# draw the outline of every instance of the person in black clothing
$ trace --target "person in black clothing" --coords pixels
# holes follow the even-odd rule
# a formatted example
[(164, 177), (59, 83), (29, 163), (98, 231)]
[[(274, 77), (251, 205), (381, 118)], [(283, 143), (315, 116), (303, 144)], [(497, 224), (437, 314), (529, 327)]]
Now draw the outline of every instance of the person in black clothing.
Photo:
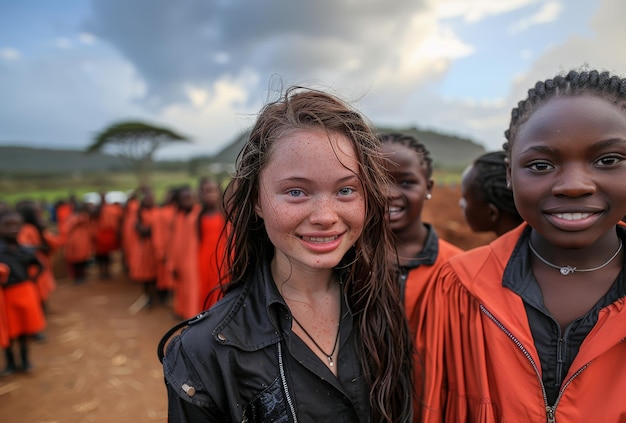
[[(5, 323), (0, 318), (0, 332), (5, 334), (4, 350), (6, 362), (6, 366), (2, 374), (7, 375), (19, 370), (26, 372), (30, 371), (32, 367), (28, 352), (28, 339), (43, 330), (45, 326), (45, 321), (35, 280), (41, 271), (42, 267), (33, 250), (19, 245), (17, 241), (17, 236), (22, 224), (22, 219), (18, 212), (11, 210), (0, 212), (0, 265), (3, 269), (3, 276), (0, 280), (4, 306), (4, 310), (0, 310), (6, 318)], [(18, 367), (13, 350), (13, 345), (16, 341), (19, 346), (21, 362)], [(3, 337), (0, 333), (0, 345)]]
[[(392, 243), (388, 224), (386, 190), (388, 183), (381, 146), (362, 116), (334, 96), (318, 91), (296, 87), (288, 89), (282, 98), (264, 107), (238, 159), (238, 168), (224, 195), (225, 214), (231, 225), (225, 255), (228, 283), (223, 283), (224, 297), (207, 311), (184, 323), (188, 327), (170, 342), (162, 359), (168, 393), (170, 422), (277, 421), (410, 422), (413, 390), (412, 343), (395, 281), (387, 260)], [(160, 351), (174, 331), (176, 326), (161, 340)]]

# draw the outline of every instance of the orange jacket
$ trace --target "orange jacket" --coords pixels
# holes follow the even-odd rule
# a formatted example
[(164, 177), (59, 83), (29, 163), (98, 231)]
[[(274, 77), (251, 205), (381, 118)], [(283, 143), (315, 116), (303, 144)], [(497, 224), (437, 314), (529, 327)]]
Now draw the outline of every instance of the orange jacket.
[(421, 264), (409, 271), (404, 292), (404, 303), (409, 326), (414, 338), (417, 354), (415, 365), (415, 390), (416, 398), (414, 402), (414, 421), (420, 422), (423, 413), (422, 404), (423, 389), (425, 377), (424, 369), (431, 366), (426, 364), (425, 360), (430, 359), (426, 349), (430, 342), (427, 338), (427, 332), (423, 326), (425, 311), (433, 305), (428, 304), (427, 300), (436, 283), (438, 273), (445, 263), (452, 257), (462, 253), (462, 249), (441, 239), (437, 239), (438, 252), (433, 264)]
[[(625, 297), (600, 310), (597, 323), (584, 341), (565, 379), (560, 397), (554, 408), (546, 406), (541, 375), (541, 367), (522, 299), (510, 290), (502, 287), (503, 272), (526, 223), (515, 229), (486, 246), (477, 248), (451, 259), (442, 271), (431, 301), (438, 306), (429, 308), (425, 324), (429, 333), (429, 353), (440, 359), (431, 361), (432, 367), (426, 370), (429, 375), (425, 402), (431, 411), (428, 421), (442, 421), (442, 414), (448, 422), (609, 422), (626, 421), (626, 402), (623, 397), (626, 390), (626, 320)], [(445, 404), (443, 410), (438, 404)]]

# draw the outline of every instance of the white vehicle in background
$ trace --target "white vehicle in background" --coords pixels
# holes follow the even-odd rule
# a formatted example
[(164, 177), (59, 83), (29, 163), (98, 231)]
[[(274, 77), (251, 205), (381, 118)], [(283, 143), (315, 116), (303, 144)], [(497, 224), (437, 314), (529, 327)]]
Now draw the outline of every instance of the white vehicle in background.
[[(127, 194), (121, 191), (110, 191), (105, 193), (105, 198), (106, 202), (110, 204), (118, 203), (122, 205), (126, 204), (127, 198)], [(89, 192), (82, 195), (82, 202), (86, 203), (90, 203), (96, 205), (96, 206), (100, 205), (101, 199), (100, 193), (96, 192)]]

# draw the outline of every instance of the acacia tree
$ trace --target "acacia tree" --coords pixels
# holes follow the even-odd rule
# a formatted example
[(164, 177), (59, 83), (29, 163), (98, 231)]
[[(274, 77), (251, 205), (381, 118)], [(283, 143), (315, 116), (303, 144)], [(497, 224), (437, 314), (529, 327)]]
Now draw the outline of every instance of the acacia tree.
[(115, 153), (129, 164), (135, 173), (140, 184), (145, 184), (149, 182), (154, 162), (154, 153), (164, 145), (175, 142), (188, 142), (187, 138), (167, 128), (158, 127), (141, 122), (129, 121), (114, 124), (106, 128), (96, 136), (92, 144), (87, 147), (87, 153), (106, 150)]

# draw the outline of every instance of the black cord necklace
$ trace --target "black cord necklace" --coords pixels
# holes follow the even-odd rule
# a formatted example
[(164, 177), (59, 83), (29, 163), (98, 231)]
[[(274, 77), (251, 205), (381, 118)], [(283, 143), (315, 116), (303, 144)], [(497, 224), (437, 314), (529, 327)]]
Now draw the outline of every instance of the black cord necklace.
[(333, 348), (330, 354), (326, 353), (322, 348), (316, 341), (296, 318), (292, 312), (292, 317), (295, 323), (299, 324), (298, 325), (318, 349), (327, 357), (330, 367), (334, 366), (333, 356), (336, 350), (338, 343), (339, 339), (340, 327), (340, 323), (342, 311), (342, 302), (340, 298), (340, 311), (338, 324), (337, 331), (334, 344), (333, 343)]

